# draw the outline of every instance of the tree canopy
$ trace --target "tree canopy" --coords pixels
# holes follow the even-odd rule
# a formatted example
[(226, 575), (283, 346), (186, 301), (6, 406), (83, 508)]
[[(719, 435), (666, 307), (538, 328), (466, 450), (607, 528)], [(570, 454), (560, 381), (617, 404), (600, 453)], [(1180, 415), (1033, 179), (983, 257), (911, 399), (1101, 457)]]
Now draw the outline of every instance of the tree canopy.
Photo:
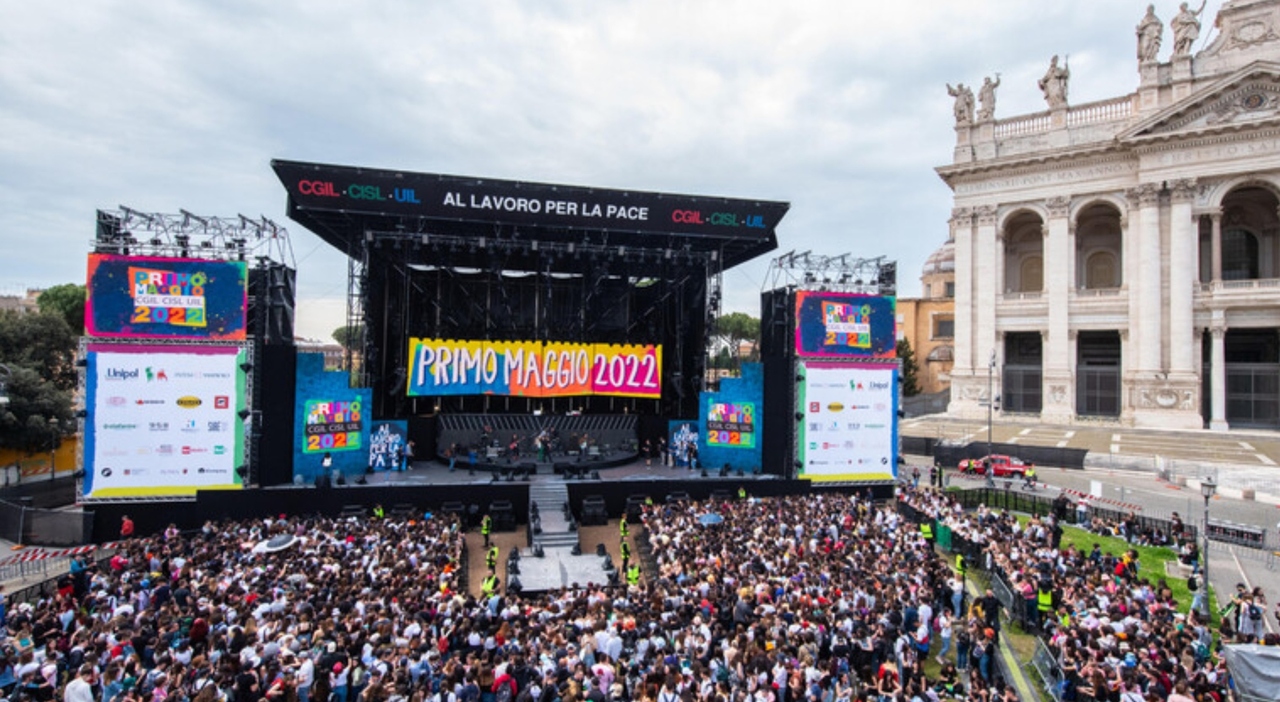
[(344, 326), (336, 328), (332, 333), (332, 338), (345, 349), (350, 349), (352, 344), (358, 345), (362, 343), (363, 336), (364, 332), (363, 325), (356, 325), (354, 326)]
[(80, 336), (84, 334), (87, 291), (84, 285), (68, 283), (51, 287), (43, 291), (37, 299), (37, 304), (41, 313), (50, 314), (55, 314), (62, 317), (74, 335)]
[(918, 380), (919, 367), (915, 359), (915, 354), (908, 339), (904, 337), (897, 341), (896, 352), (901, 364), (902, 393), (904, 397), (913, 397), (921, 392)]
[(13, 311), (0, 311), (0, 361), (9, 371), (5, 394), (8, 401), (0, 406), (0, 446), (32, 451), (48, 449), (59, 437), (74, 432), (76, 423), (72, 411), (72, 395), (77, 383), (75, 360), (75, 337), (61, 314), (52, 311), (29, 315)]
[(749, 341), (753, 342), (754, 347), (751, 354), (752, 359), (758, 358), (758, 345), (760, 334), (760, 323), (759, 319), (742, 312), (733, 312), (719, 317), (715, 321), (714, 327), (710, 330), (713, 338), (721, 349), (727, 349), (732, 368), (738, 368), (741, 362), (739, 354), (739, 349), (742, 342)]

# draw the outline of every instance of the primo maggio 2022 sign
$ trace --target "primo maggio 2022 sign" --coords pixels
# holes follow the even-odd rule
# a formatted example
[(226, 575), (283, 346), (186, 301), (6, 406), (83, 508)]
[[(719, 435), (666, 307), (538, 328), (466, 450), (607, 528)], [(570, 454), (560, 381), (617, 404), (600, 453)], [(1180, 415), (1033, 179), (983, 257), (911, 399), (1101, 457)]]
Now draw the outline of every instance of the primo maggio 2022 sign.
[(536, 397), (602, 395), (659, 398), (661, 394), (661, 345), (622, 345), (561, 342), (450, 340), (411, 338), (409, 345), (410, 368), (407, 391), (408, 396), (485, 394)]

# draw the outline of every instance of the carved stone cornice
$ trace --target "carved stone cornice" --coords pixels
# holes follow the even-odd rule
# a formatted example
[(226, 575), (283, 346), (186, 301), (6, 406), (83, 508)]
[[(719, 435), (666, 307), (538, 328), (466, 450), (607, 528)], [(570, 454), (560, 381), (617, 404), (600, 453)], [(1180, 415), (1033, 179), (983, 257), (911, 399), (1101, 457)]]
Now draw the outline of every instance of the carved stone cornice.
[(995, 206), (986, 205), (975, 208), (975, 213), (977, 220), (978, 226), (994, 226), (996, 222), (998, 209)]
[(1220, 340), (1225, 338), (1225, 333), (1227, 332), (1227, 328), (1223, 325), (1216, 324), (1209, 327), (1209, 331), (1214, 340)]
[(1171, 192), (1171, 198), (1173, 203), (1189, 203), (1194, 202), (1197, 196), (1197, 184), (1195, 178), (1175, 179), (1168, 184)]
[(1062, 196), (1048, 198), (1045, 203), (1048, 213), (1051, 218), (1064, 218), (1068, 215), (1071, 202), (1070, 198)]

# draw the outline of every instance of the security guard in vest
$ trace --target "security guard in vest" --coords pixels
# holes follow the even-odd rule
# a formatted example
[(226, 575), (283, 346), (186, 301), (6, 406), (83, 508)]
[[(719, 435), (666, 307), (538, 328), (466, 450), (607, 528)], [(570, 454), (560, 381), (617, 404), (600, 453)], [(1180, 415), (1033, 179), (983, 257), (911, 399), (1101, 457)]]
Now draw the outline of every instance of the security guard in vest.
[(488, 550), (486, 554), (486, 565), (491, 573), (496, 571), (496, 566), (500, 555), (498, 546), (494, 543)]
[(489, 514), (485, 514), (481, 522), (481, 530), (484, 540), (484, 547), (489, 549), (490, 543), (490, 536), (492, 529), (492, 520)]
[(1054, 608), (1054, 594), (1052, 588), (1052, 583), (1047, 578), (1040, 581), (1037, 593), (1036, 621), (1034, 626), (1039, 627), (1042, 622), (1048, 622), (1052, 617)]
[(967, 568), (967, 562), (962, 554), (956, 553), (955, 570), (963, 583)]
[(373, 518), (376, 520), (382, 520), (385, 516), (385, 511), (382, 505), (378, 502), (373, 509)]
[(482, 594), (485, 599), (491, 598), (497, 591), (499, 586), (499, 580), (495, 573), (491, 573), (482, 580), (481, 586)]
[(744, 486), (740, 486), (738, 492), (738, 499), (742, 500), (746, 499), (747, 493)]
[(927, 541), (932, 542), (933, 540), (933, 528), (931, 522), (922, 522), (919, 526), (921, 536)]
[(1034, 465), (1028, 465), (1024, 473), (1024, 488), (1034, 490), (1036, 481), (1036, 471)]
[(623, 540), (620, 545), (621, 563), (621, 569), (625, 572), (628, 568), (631, 557), (631, 549), (629, 544), (627, 541)]
[(634, 564), (625, 570), (627, 584), (630, 586), (638, 585), (641, 577), (641, 570), (639, 564)]
[(619, 529), (620, 537), (625, 540), (629, 535), (629, 531), (627, 514), (624, 512), (621, 517), (619, 525)]

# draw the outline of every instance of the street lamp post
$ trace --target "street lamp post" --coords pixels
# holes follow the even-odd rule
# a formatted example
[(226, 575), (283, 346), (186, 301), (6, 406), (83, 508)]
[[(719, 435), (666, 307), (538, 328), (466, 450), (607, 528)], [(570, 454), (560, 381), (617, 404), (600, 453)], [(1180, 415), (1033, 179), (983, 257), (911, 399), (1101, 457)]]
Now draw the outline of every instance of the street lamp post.
[(59, 420), (55, 417), (48, 419), (49, 425), (51, 429), (51, 442), (50, 463), (51, 483), (56, 479), (56, 451), (58, 447), (59, 439)]
[(994, 369), (996, 365), (996, 352), (993, 347), (991, 354), (989, 363), (988, 384), (988, 425), (987, 452), (988, 460), (992, 453), (992, 436), (993, 414), (995, 399), (993, 389), (993, 379)]
[(1210, 585), (1209, 574), (1209, 504), (1216, 491), (1217, 485), (1211, 475), (1201, 482), (1200, 488), (1204, 500), (1203, 545), (1203, 585), (1205, 589), (1204, 606), (1205, 621), (1208, 622), (1211, 615), (1211, 608), (1209, 590)]

